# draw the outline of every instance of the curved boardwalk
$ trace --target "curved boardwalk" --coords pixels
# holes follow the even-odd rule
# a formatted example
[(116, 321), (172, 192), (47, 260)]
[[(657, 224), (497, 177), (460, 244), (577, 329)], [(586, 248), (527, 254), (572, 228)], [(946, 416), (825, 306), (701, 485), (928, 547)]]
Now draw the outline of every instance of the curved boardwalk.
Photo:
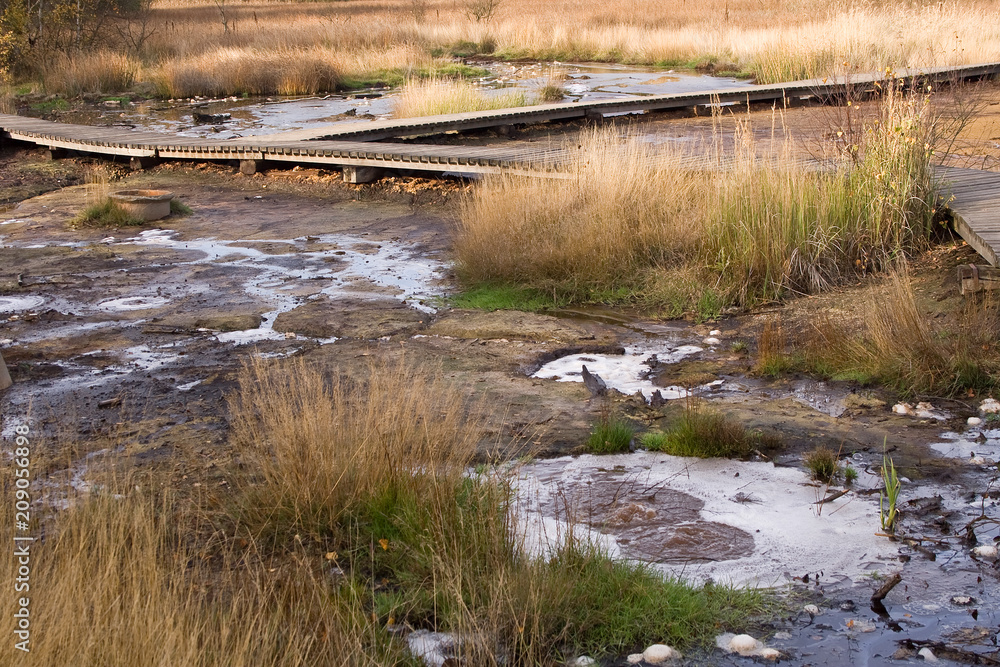
[[(810, 80), (702, 93), (687, 93), (581, 103), (554, 104), (418, 118), (339, 124), (312, 129), (229, 140), (188, 137), (118, 128), (65, 124), (0, 113), (0, 138), (37, 144), (57, 152), (66, 150), (132, 159), (140, 165), (160, 159), (239, 160), (244, 173), (253, 173), (262, 162), (321, 165), (341, 168), (349, 182), (366, 182), (378, 177), (384, 169), (475, 174), (509, 172), (555, 177), (572, 156), (567, 149), (493, 146), (455, 146), (383, 142), (379, 139), (438, 134), (444, 132), (623, 113), (671, 110), (725, 103), (792, 105), (809, 100), (865, 95), (877, 91), (882, 74), (869, 74), (845, 82)], [(950, 183), (950, 207), (955, 213), (957, 231), (988, 261), (997, 267), (1000, 254), (1000, 174), (958, 169), (941, 170), (943, 178)], [(896, 75), (907, 83), (941, 83), (1000, 75), (1000, 62), (968, 66), (932, 68)]]

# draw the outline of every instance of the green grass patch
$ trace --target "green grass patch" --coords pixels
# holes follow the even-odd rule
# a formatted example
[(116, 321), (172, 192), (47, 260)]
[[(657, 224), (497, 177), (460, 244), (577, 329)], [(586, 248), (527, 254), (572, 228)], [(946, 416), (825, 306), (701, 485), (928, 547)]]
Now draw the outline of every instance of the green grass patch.
[(88, 205), (83, 211), (71, 220), (72, 225), (88, 227), (119, 227), (138, 226), (145, 224), (143, 220), (133, 215), (121, 205), (108, 198), (99, 202)]
[(748, 430), (741, 424), (721, 413), (695, 408), (687, 408), (667, 432), (652, 432), (644, 435), (640, 441), (647, 449), (664, 452), (672, 455), (705, 458), (719, 457), (746, 458), (758, 451), (775, 450), (781, 447), (781, 440), (775, 435), (756, 430)]
[(628, 422), (618, 417), (602, 417), (599, 422), (595, 424), (587, 441), (587, 451), (598, 454), (607, 454), (628, 452), (635, 432), (633, 426)]
[(472, 309), (489, 311), (504, 310), (516, 310), (530, 312), (537, 312), (560, 307), (566, 305), (566, 301), (534, 288), (505, 284), (494, 285), (488, 284), (481, 284), (452, 296), (448, 300), (451, 306), (458, 308)]
[(30, 108), (34, 111), (45, 114), (60, 111), (66, 111), (70, 109), (70, 103), (65, 99), (60, 97), (55, 99), (38, 102), (30, 104)]
[(189, 206), (176, 198), (170, 200), (170, 215), (185, 216), (191, 215), (193, 211)]

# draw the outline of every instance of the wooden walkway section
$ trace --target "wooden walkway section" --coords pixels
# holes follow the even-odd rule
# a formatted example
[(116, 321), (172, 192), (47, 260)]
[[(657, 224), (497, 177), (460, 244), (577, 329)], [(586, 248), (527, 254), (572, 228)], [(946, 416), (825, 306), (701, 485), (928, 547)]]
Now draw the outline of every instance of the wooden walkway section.
[[(812, 80), (704, 93), (691, 93), (583, 103), (556, 104), (421, 118), (332, 125), (314, 129), (230, 140), (178, 136), (119, 128), (65, 124), (0, 113), (0, 138), (31, 143), (57, 151), (71, 151), (132, 159), (141, 165), (165, 158), (206, 161), (238, 160), (244, 173), (253, 173), (261, 163), (309, 164), (342, 169), (348, 182), (369, 182), (386, 170), (467, 174), (520, 173), (546, 177), (567, 177), (566, 165), (574, 158), (570, 149), (526, 146), (455, 146), (387, 142), (383, 139), (628, 112), (665, 110), (722, 103), (770, 102), (788, 106), (807, 98), (832, 98), (847, 94), (845, 83)], [(939, 170), (958, 233), (992, 265), (1000, 268), (1000, 173), (948, 168)], [(954, 68), (934, 68), (899, 77), (933, 84), (1000, 75), (1000, 62)], [(856, 78), (848, 84), (858, 96), (874, 90), (881, 78), (878, 74)], [(704, 158), (693, 156), (691, 168), (711, 168)]]
[(937, 176), (943, 180), (942, 194), (953, 215), (955, 230), (963, 239), (994, 267), (1000, 267), (1000, 173), (949, 167), (937, 169)]
[[(749, 87), (732, 88), (714, 91), (659, 95), (636, 98), (550, 104), (487, 111), (450, 114), (429, 117), (341, 123), (302, 130), (244, 138), (267, 144), (273, 141), (331, 139), (348, 139), (356, 141), (375, 141), (388, 138), (422, 135), (561, 120), (601, 117), (612, 114), (678, 110), (705, 107), (716, 104), (747, 104), (772, 103), (784, 108), (816, 100), (824, 101), (844, 95), (848, 86), (858, 98), (874, 92), (884, 79), (884, 73), (857, 75), (847, 82), (822, 79), (813, 79)], [(931, 84), (949, 83), (1000, 75), (1000, 62), (958, 67), (938, 67), (896, 74), (907, 86), (917, 80)]]

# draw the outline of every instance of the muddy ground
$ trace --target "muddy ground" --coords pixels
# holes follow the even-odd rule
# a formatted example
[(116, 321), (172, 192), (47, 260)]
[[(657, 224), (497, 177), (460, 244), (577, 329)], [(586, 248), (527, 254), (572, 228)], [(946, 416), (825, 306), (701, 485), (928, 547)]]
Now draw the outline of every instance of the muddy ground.
[[(165, 164), (147, 172), (125, 173), (110, 187), (171, 189), (193, 212), (136, 228), (94, 229), (70, 224), (95, 188), (82, 185), (96, 163), (87, 159), (47, 162), (41, 152), (7, 145), (0, 155), (1, 199), (18, 202), (0, 215), (0, 350), (16, 384), (0, 395), (4, 437), (26, 418), (48, 439), (47, 453), (37, 464), (50, 474), (76, 465), (91, 451), (118, 446), (140, 465), (161, 469), (173, 483), (224, 485), (228, 458), (226, 399), (234, 393), (239, 367), (251, 358), (301, 357), (339, 373), (366, 367), (375, 358), (403, 358), (439, 370), (497, 409), (481, 451), (481, 458), (578, 454), (606, 403), (579, 384), (530, 377), (545, 363), (573, 353), (605, 354), (658, 345), (700, 348), (679, 362), (659, 365), (649, 379), (660, 387), (713, 385), (697, 393), (751, 427), (777, 432), (786, 444), (773, 460), (780, 466), (801, 467), (801, 454), (821, 444), (854, 458), (859, 468), (876, 468), (886, 442), (907, 478), (927, 488), (912, 494), (914, 501), (951, 489), (984, 490), (996, 468), (940, 455), (942, 433), (963, 431), (983, 396), (933, 402), (943, 419), (921, 419), (892, 413), (897, 397), (887, 391), (801, 377), (767, 381), (751, 374), (759, 332), (767, 320), (779, 317), (792, 338), (822, 317), (855, 312), (858, 302), (884, 289), (880, 277), (716, 322), (658, 321), (631, 312), (578, 309), (548, 314), (467, 311), (451, 308), (446, 296), (457, 288), (448, 262), (459, 202), (468, 182), (395, 178), (364, 186), (343, 185), (337, 174), (308, 168), (245, 176), (224, 165)], [(831, 626), (786, 618), (771, 630), (792, 633), (784, 650), (801, 664), (845, 664), (836, 646), (846, 640), (847, 654), (867, 653), (861, 664), (882, 664), (899, 633), (877, 616), (879, 644), (851, 632), (857, 613), (844, 603)], [(953, 318), (962, 304), (955, 268), (978, 259), (960, 240), (946, 240), (910, 266), (921, 304), (932, 314)], [(964, 158), (995, 165), (998, 106), (990, 102), (963, 141)], [(822, 143), (831, 110), (799, 109), (787, 112), (781, 132), (797, 130), (803, 151)], [(685, 406), (682, 399), (654, 409), (636, 397), (618, 396), (611, 403), (641, 428), (663, 426)], [(997, 570), (964, 557), (950, 588), (994, 599)], [(995, 637), (996, 618), (966, 624), (967, 610), (944, 606), (944, 611), (906, 609), (923, 620), (921, 637), (941, 639), (927, 619), (944, 618), (955, 628), (993, 627), (981, 637)], [(663, 135), (701, 135), (714, 127), (712, 119), (658, 119), (648, 130)], [(963, 515), (949, 518), (951, 532), (929, 523), (936, 536), (929, 553), (957, 559), (965, 547), (951, 538)], [(917, 544), (900, 546), (916, 582), (941, 576)], [(804, 595), (822, 598), (804, 572), (793, 572)], [(520, 140), (551, 140), (552, 128), (528, 128)], [(856, 583), (836, 594), (860, 599)], [(934, 604), (948, 592), (935, 583)]]

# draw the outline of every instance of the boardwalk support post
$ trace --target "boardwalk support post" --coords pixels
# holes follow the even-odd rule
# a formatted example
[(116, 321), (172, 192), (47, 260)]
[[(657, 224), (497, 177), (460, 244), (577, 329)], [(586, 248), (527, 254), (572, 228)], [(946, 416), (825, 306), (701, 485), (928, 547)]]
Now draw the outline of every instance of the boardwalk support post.
[(159, 159), (154, 157), (141, 157), (133, 156), (130, 160), (130, 169), (133, 171), (140, 171), (151, 168), (159, 164)]
[(250, 176), (255, 174), (261, 168), (260, 162), (262, 161), (251, 159), (241, 159), (239, 163), (239, 170), (242, 174)]
[(52, 160), (57, 160), (64, 159), (69, 157), (69, 151), (66, 149), (57, 147), (53, 147), (49, 146), (45, 154), (45, 158)]
[(347, 183), (357, 184), (370, 183), (376, 180), (382, 176), (383, 172), (382, 168), (373, 167), (345, 166), (342, 169), (343, 180)]
[(9, 387), (13, 384), (11, 377), (7, 369), (3, 359), (2, 354), (0, 354), (0, 391), (1, 391)]

